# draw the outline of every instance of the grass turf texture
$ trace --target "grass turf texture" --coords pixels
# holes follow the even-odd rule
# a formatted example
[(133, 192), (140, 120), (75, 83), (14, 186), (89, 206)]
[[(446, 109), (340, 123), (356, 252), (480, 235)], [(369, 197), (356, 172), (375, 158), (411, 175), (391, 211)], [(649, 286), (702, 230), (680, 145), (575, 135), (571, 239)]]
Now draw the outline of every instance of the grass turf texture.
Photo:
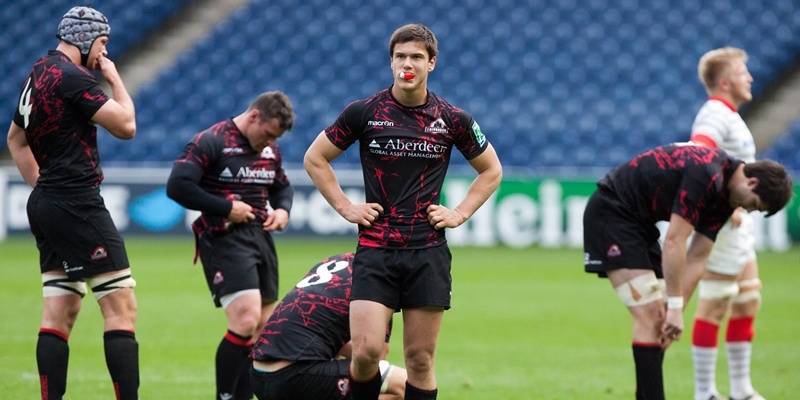
[[(634, 381), (630, 337), (630, 318), (607, 282), (582, 272), (582, 252), (576, 249), (498, 248), (453, 248), (453, 309), (446, 312), (438, 347), (436, 369), (441, 399), (633, 399)], [(223, 311), (214, 309), (199, 266), (192, 266), (193, 242), (191, 238), (130, 238), (126, 241), (134, 273), (139, 309), (137, 336), (140, 346), (141, 380), (140, 399), (188, 399), (213, 397), (214, 387), (213, 354), (226, 329)], [(0, 268), (4, 276), (0, 299), (0, 399), (38, 399), (39, 390), (35, 359), (35, 348), (41, 309), (41, 293), (37, 254), (32, 236), (22, 236), (0, 241)], [(752, 368), (754, 385), (766, 398), (785, 399), (800, 393), (798, 372), (800, 325), (797, 321), (800, 298), (796, 288), (800, 278), (800, 246), (787, 253), (760, 253), (764, 306), (756, 322), (757, 334)], [(71, 336), (67, 399), (109, 399), (113, 394), (102, 352), (102, 320), (94, 298), (89, 295)], [(285, 293), (314, 264), (326, 256), (354, 249), (354, 240), (306, 240), (276, 238), (281, 264), (281, 293)], [(689, 332), (695, 301), (691, 302), (685, 313), (686, 334), (666, 354), (664, 370), (668, 398), (692, 398), (693, 387)], [(390, 361), (402, 365), (402, 325), (396, 322)], [(724, 348), (720, 352), (717, 374), (719, 391), (727, 394), (727, 369)]]

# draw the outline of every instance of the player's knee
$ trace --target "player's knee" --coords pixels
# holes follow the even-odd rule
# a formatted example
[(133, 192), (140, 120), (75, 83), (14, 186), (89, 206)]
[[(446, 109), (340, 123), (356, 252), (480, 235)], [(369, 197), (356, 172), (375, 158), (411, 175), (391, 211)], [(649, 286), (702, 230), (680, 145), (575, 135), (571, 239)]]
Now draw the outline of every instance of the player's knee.
[(353, 340), (352, 353), (352, 360), (362, 369), (374, 370), (381, 359), (384, 345), (382, 341), (379, 346), (370, 344), (365, 341), (357, 343)]
[(42, 274), (43, 293), (43, 297), (52, 297), (68, 295), (77, 295), (83, 298), (87, 292), (86, 283), (82, 281), (70, 280), (66, 274)]
[(110, 274), (97, 277), (86, 278), (87, 284), (91, 287), (94, 297), (98, 300), (108, 295), (123, 289), (129, 288), (131, 289), (136, 286), (136, 281), (131, 276), (130, 270), (123, 270)]
[(734, 306), (749, 304), (754, 304), (757, 309), (760, 305), (761, 301), (761, 295), (760, 290), (762, 286), (760, 279), (756, 278), (754, 279), (744, 280), (738, 283), (738, 294), (733, 299)]
[(701, 280), (698, 286), (700, 299), (717, 300), (724, 300), (726, 301), (734, 298), (739, 292), (739, 287), (735, 281), (705, 280)]
[(665, 293), (662, 282), (657, 279), (654, 273), (648, 273), (636, 277), (616, 287), (615, 290), (622, 303), (629, 307), (639, 307), (661, 300), (665, 297)]
[(424, 374), (432, 371), (433, 367), (434, 356), (433, 351), (425, 349), (409, 347), (404, 351), (406, 368), (418, 374)]

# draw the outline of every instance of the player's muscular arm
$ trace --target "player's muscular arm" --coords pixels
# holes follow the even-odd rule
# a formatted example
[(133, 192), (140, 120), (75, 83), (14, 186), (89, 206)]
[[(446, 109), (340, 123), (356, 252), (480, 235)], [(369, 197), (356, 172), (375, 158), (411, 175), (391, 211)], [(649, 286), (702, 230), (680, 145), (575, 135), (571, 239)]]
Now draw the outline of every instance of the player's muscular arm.
[(469, 189), (466, 196), (460, 204), (452, 209), (447, 208), (440, 205), (430, 205), (427, 210), (429, 223), (437, 229), (457, 227), (466, 222), (485, 202), (498, 187), (502, 179), (502, 167), (495, 151), (490, 143), (488, 147), (481, 155), (469, 161), (478, 174)]
[(24, 129), (12, 122), (8, 132), (7, 141), (8, 148), (17, 167), (24, 179), (31, 187), (35, 187), (37, 181), (39, 176), (39, 167), (33, 155), (26, 137)]
[[(678, 214), (671, 214), (670, 225), (665, 238), (662, 260), (663, 273), (666, 285), (666, 293), (668, 298), (680, 298), (682, 304), (683, 296), (683, 281), (686, 268), (687, 251), (686, 246), (687, 239), (694, 229), (691, 223)], [(679, 308), (668, 308), (661, 332), (666, 340), (679, 340), (684, 329), (683, 314), (683, 307)]]
[(374, 203), (353, 204), (344, 193), (330, 163), (344, 152), (331, 143), (323, 131), (318, 136), (306, 152), (304, 159), (304, 167), (318, 190), (330, 205), (344, 218), (350, 222), (370, 227), (384, 210), (380, 204)]
[(104, 56), (99, 56), (98, 61), (99, 69), (111, 88), (113, 99), (111, 99), (96, 112), (92, 120), (105, 128), (114, 136), (121, 139), (132, 139), (135, 135), (136, 131), (135, 112), (134, 104), (121, 79), (113, 62)]

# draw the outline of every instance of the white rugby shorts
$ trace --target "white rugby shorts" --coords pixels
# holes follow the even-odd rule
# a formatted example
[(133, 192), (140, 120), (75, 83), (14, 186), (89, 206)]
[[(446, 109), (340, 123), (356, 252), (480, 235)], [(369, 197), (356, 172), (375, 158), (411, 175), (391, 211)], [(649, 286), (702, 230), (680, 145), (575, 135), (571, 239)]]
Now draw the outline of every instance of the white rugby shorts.
[(747, 212), (740, 212), (742, 223), (737, 227), (732, 227), (730, 219), (726, 222), (718, 234), (707, 264), (707, 270), (713, 272), (725, 275), (737, 276), (742, 272), (749, 261), (756, 259), (755, 244), (755, 223), (753, 217)]

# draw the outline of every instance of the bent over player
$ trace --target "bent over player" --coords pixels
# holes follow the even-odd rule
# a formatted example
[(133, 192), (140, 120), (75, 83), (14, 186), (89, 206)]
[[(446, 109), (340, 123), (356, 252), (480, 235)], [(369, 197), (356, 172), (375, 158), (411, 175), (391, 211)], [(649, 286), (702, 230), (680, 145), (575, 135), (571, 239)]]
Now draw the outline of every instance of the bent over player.
[[(630, 311), (633, 321), (632, 345), (637, 382), (636, 399), (664, 400), (662, 367), (663, 353), (672, 341), (680, 339), (684, 328), (683, 321), (684, 294), (694, 289), (684, 286), (684, 281), (697, 282), (684, 275), (702, 272), (718, 232), (736, 208), (740, 207), (746, 211), (767, 211), (769, 216), (781, 210), (792, 196), (792, 180), (782, 165), (766, 160), (746, 164), (723, 151), (693, 144), (683, 143), (657, 147), (646, 151), (614, 169), (597, 183), (598, 188), (589, 200), (584, 215), (585, 271), (608, 279), (622, 302)], [(662, 251), (659, 245), (658, 221), (670, 221)], [(694, 230), (694, 235), (687, 250), (687, 240)]]
[(288, 222), (294, 191), (283, 170), (282, 159), (276, 140), (292, 128), (295, 116), (289, 98), (279, 91), (262, 93), (239, 115), (216, 124), (194, 136), (174, 163), (167, 185), (167, 195), (187, 208), (202, 211), (201, 216), (192, 224), (208, 287), (215, 305), (224, 309), (228, 323), (228, 328), (216, 351), (216, 399), (221, 400), (252, 399), (252, 390), (249, 380), (249, 358), (253, 335), (258, 333), (271, 313), (278, 296), (278, 261), (271, 232), (283, 230)]
[[(750, 365), (755, 316), (760, 307), (761, 300), (755, 246), (755, 222), (750, 213), (737, 209), (719, 233), (698, 287), (699, 302), (695, 314), (692, 335), (692, 347), (695, 381), (695, 400), (710, 400), (721, 399), (716, 387), (715, 376), (719, 327), (726, 313), (730, 310), (726, 336), (730, 385), (730, 400), (765, 400), (753, 388), (750, 375)], [(691, 141), (714, 148), (720, 148), (746, 162), (755, 162), (756, 149), (753, 136), (737, 110), (740, 106), (752, 100), (751, 87), (753, 79), (746, 66), (747, 54), (741, 49), (727, 47), (710, 51), (701, 57), (698, 66), (698, 74), (710, 97), (699, 111), (693, 123)]]
[[(88, 284), (100, 307), (104, 320), (104, 352), (117, 399), (137, 399), (139, 382), (138, 344), (134, 334), (137, 309), (129, 263), (123, 241), (113, 222), (100, 193), (100, 185), (104, 177), (99, 161), (96, 123), (119, 139), (132, 139), (136, 132), (134, 105), (112, 61), (107, 58), (106, 45), (109, 39), (110, 27), (105, 16), (91, 7), (72, 7), (62, 18), (58, 27), (59, 46), (36, 62), (23, 86), (7, 139), (10, 152), (23, 178), (33, 189), (26, 206), (29, 222), (39, 250), (43, 286), (44, 305), (36, 353), (42, 399), (61, 399), (66, 390), (69, 353), (68, 338), (77, 319)], [(90, 70), (99, 70), (109, 85), (113, 100), (101, 88)]]
[[(358, 224), (359, 238), (353, 268), (353, 288), (350, 319), (353, 347), (353, 358), (350, 369), (353, 399), (376, 400), (381, 384), (379, 366), (385, 327), (395, 310), (403, 311), (405, 366), (409, 370), (405, 399), (436, 399), (437, 393), (434, 366), (435, 351), (444, 311), (450, 308), (451, 273), (451, 254), (446, 243), (445, 228), (454, 228), (464, 223), (495, 191), (501, 180), (502, 168), (496, 153), (471, 115), (427, 90), (428, 75), (436, 65), (438, 43), (433, 33), (424, 25), (410, 24), (395, 30), (389, 42), (389, 53), (394, 84), (369, 98), (348, 105), (333, 124), (321, 132), (305, 154), (304, 166), (323, 197), (347, 221)], [(355, 142), (359, 142), (361, 161), (366, 190), (366, 203), (353, 204), (342, 191), (330, 163)], [(464, 198), (453, 210), (440, 205), (441, 192), (453, 147), (457, 148), (478, 174)]]
[[(291, 400), (352, 399), (348, 370), (351, 346), (350, 342), (349, 313), (353, 253), (346, 253), (327, 258), (313, 267), (306, 275), (279, 303), (254, 345), (252, 377), (253, 387), (257, 398), (261, 400)], [(380, 400), (403, 400), (406, 372), (403, 368), (391, 365), (383, 359), (388, 351), (388, 343), (391, 332), (391, 324), (386, 328), (385, 344), (380, 363)]]

